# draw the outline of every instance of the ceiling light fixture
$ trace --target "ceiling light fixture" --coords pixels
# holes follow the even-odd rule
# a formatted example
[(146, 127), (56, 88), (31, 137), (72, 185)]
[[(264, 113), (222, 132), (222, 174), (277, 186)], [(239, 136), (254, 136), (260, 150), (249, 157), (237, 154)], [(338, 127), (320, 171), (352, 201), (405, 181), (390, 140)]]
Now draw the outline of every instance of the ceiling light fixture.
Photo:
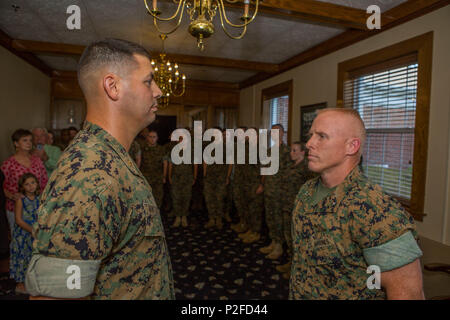
[[(218, 10), (223, 30), (231, 39), (242, 39), (247, 31), (247, 25), (253, 21), (257, 14), (260, 0), (254, 0), (255, 9), (253, 15), (249, 15), (250, 0), (173, 0), (178, 6), (176, 11), (170, 18), (160, 18), (162, 12), (157, 9), (157, 0), (152, 0), (152, 8), (150, 9), (146, 0), (144, 0), (147, 11), (153, 18), (155, 26), (159, 33), (167, 35), (172, 33), (177, 30), (181, 23), (185, 7), (190, 18), (189, 33), (197, 38), (197, 43), (198, 47), (202, 52), (204, 49), (204, 39), (210, 37), (214, 32), (214, 26), (212, 22)], [(225, 9), (225, 3), (235, 4), (239, 2), (244, 2), (244, 12), (240, 19), (244, 22), (240, 24), (233, 24), (228, 18)], [(162, 32), (158, 25), (157, 21), (175, 21), (178, 19), (176, 26), (170, 32)], [(236, 36), (231, 35), (226, 28), (225, 24), (233, 28), (242, 29), (240, 34)]]
[(181, 76), (177, 62), (173, 64), (166, 58), (166, 54), (164, 52), (164, 42), (167, 38), (167, 35), (161, 33), (160, 37), (162, 41), (162, 51), (159, 56), (160, 56), (160, 60), (158, 61), (151, 60), (151, 64), (154, 69), (155, 75), (154, 74), (155, 80), (162, 93), (160, 99), (159, 97), (158, 105), (160, 109), (166, 108), (169, 104), (169, 99), (171, 95), (177, 97), (182, 96), (185, 92), (185, 83), (186, 77), (183, 73)]

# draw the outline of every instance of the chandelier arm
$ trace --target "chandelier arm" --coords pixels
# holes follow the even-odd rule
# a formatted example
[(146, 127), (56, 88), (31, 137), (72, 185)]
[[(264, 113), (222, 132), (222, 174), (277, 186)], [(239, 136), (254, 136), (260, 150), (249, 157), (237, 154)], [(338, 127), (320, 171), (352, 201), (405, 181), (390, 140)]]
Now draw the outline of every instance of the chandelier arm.
[(169, 21), (174, 19), (178, 14), (180, 10), (180, 8), (182, 8), (181, 15), (182, 16), (186, 0), (179, 0), (178, 7), (174, 15), (168, 18), (161, 18), (157, 16), (159, 15), (154, 14), (152, 9), (151, 11), (149, 7), (148, 8), (147, 0), (144, 0), (145, 5), (148, 12), (153, 18), (158, 20), (161, 21)]
[(185, 82), (183, 81), (182, 89), (181, 93), (177, 94), (175, 92), (170, 85), (170, 92), (173, 96), (178, 97), (182, 97), (180, 96), (184, 95), (185, 91)]
[(247, 25), (245, 25), (244, 24), (242, 33), (238, 36), (234, 36), (229, 33), (224, 24), (223, 18), (221, 10), (219, 10), (219, 13), (221, 24), (222, 27), (227, 36), (231, 38), (232, 39), (239, 40), (243, 38), (246, 33), (247, 29)]
[(256, 0), (256, 5), (254, 13), (251, 18), (244, 23), (240, 25), (231, 23), (227, 17), (225, 9), (223, 2), (223, 0), (215, 0), (218, 2), (219, 6), (219, 12), (221, 15), (223, 14), (224, 19), (229, 26), (236, 28), (242, 28), (246, 26), (252, 22), (255, 18), (258, 12), (259, 4), (259, 0)]
[[(157, 19), (155, 16), (153, 20), (154, 21), (154, 25), (157, 30), (159, 33), (167, 35), (172, 33), (176, 31), (179, 27), (181, 24), (182, 19), (184, 11), (184, 5), (183, 5), (180, 16), (179, 17), (177, 24), (171, 31), (167, 32), (163, 32), (159, 27), (157, 23)], [(185, 1), (187, 0), (182, 0)]]

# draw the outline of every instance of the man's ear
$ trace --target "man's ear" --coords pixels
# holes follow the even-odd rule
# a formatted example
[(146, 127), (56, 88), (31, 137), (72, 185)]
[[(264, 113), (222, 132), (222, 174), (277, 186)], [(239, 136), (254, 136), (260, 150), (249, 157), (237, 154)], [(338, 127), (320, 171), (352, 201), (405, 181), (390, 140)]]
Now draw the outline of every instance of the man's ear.
[(347, 154), (352, 156), (356, 154), (360, 150), (361, 144), (361, 143), (360, 139), (355, 137), (356, 138), (352, 138), (348, 139), (346, 149), (347, 147)]
[(119, 99), (119, 93), (120, 89), (119, 82), (119, 78), (116, 74), (112, 73), (109, 73), (103, 77), (103, 88), (108, 96), (111, 100), (116, 101)]

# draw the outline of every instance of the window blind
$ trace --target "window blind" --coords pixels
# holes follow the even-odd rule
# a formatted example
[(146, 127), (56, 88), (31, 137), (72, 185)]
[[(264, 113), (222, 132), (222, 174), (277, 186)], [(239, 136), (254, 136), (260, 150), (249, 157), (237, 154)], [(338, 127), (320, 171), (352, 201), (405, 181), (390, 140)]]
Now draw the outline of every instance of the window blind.
[(286, 96), (277, 97), (270, 100), (270, 126), (277, 124), (282, 124), (284, 128), (285, 133), (283, 139), (284, 143), (287, 144), (288, 130), (289, 130), (288, 126), (289, 116), (289, 95), (284, 95)]
[(417, 74), (418, 68), (417, 57), (411, 55), (362, 70), (349, 74), (349, 79), (344, 84), (344, 107), (357, 109), (364, 122), (367, 132), (366, 142), (364, 146), (362, 167), (365, 175), (374, 182), (382, 186), (385, 191), (392, 195), (409, 200), (411, 196), (412, 177), (414, 146), (414, 133), (416, 109), (417, 83)]

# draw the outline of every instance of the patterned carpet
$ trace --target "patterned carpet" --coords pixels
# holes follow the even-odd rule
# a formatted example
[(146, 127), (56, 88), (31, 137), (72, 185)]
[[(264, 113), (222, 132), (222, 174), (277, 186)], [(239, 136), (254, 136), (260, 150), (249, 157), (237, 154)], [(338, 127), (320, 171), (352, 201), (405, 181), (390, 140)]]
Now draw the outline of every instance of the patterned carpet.
[[(279, 300), (288, 298), (288, 280), (283, 279), (275, 269), (277, 265), (285, 263), (285, 255), (279, 260), (272, 261), (266, 258), (257, 250), (269, 243), (267, 236), (267, 229), (263, 229), (263, 235), (258, 242), (251, 244), (245, 244), (237, 238), (237, 234), (230, 229), (230, 224), (225, 222), (223, 229), (205, 229), (206, 217), (205, 212), (193, 212), (189, 219), (189, 226), (185, 228), (180, 227), (176, 228), (172, 227), (174, 219), (163, 213), (162, 215), (173, 268), (176, 294), (176, 300), (231, 300), (270, 299)], [(6, 272), (0, 276), (0, 300), (11, 299), (17, 300), (28, 299), (27, 295), (18, 295), (14, 293), (15, 284)]]
[(275, 270), (276, 265), (285, 263), (286, 256), (274, 261), (265, 258), (258, 249), (269, 243), (266, 236), (262, 237), (258, 242), (251, 244), (245, 244), (237, 238), (237, 234), (230, 229), (230, 223), (225, 223), (223, 229), (204, 229), (204, 225), (207, 221), (204, 215), (191, 215), (188, 228), (172, 228), (173, 218), (163, 218), (166, 231), (167, 242), (169, 247), (174, 274), (176, 296), (177, 300), (192, 299), (196, 300), (217, 299), (228, 299), (232, 300), (239, 299), (288, 299), (289, 281), (282, 278), (280, 273)]

